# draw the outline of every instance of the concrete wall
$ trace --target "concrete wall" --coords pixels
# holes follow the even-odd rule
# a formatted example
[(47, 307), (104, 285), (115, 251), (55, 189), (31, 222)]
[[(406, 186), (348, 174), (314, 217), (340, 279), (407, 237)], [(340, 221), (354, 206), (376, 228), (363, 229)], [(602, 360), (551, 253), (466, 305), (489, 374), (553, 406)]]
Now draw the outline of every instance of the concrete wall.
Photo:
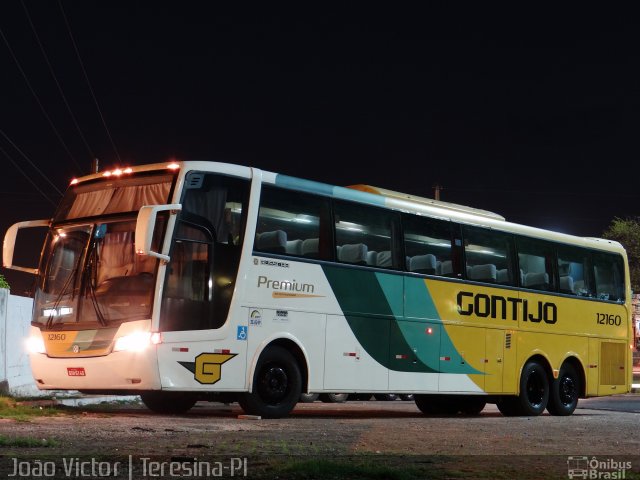
[(36, 387), (30, 370), (29, 359), (24, 344), (29, 332), (33, 303), (32, 298), (10, 295), (8, 289), (0, 289), (0, 390), (15, 396), (37, 395), (42, 394)]

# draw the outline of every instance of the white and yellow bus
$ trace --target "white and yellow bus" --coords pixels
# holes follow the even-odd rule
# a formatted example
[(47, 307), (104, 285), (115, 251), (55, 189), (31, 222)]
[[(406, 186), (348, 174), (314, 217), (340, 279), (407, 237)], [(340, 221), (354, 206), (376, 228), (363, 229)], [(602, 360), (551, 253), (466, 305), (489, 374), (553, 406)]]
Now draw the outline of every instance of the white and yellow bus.
[[(631, 385), (631, 320), (629, 270), (624, 249), (617, 242), (572, 236), (511, 223), (494, 213), (366, 186), (339, 187), (226, 163), (190, 161), (105, 171), (73, 180), (52, 219), (17, 223), (5, 233), (3, 265), (37, 274), (32, 327), (28, 341), (33, 375), (39, 388), (113, 394), (139, 394), (150, 409), (160, 412), (185, 412), (199, 399), (234, 398), (247, 413), (274, 418), (288, 415), (303, 393), (412, 393), (421, 412), (478, 414), (487, 402), (496, 404), (504, 415), (572, 414), (579, 398), (629, 392)], [(38, 269), (13, 266), (13, 251), (19, 229), (43, 225), (49, 228)]]

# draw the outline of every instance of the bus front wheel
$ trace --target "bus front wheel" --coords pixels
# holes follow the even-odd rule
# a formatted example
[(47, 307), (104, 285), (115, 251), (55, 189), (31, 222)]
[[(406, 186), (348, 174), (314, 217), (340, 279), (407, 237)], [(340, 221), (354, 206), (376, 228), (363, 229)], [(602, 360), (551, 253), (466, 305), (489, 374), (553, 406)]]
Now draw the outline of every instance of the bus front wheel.
[(549, 401), (547, 408), (548, 412), (552, 415), (561, 416), (571, 415), (575, 410), (577, 406), (580, 393), (580, 380), (575, 368), (569, 363), (564, 363), (560, 369), (558, 378), (554, 380), (551, 386)]
[(501, 413), (506, 416), (539, 416), (547, 407), (550, 394), (549, 380), (544, 366), (538, 361), (533, 360), (526, 363), (521, 374), (520, 385), (520, 392), (518, 396), (510, 396), (504, 397), (496, 404)]
[(254, 375), (252, 392), (240, 394), (238, 400), (239, 404), (246, 413), (253, 415), (258, 415), (264, 418), (281, 418), (290, 413), (300, 398), (302, 387), (302, 382), (300, 369), (293, 355), (287, 350), (280, 346), (274, 345), (266, 348), (259, 358)]

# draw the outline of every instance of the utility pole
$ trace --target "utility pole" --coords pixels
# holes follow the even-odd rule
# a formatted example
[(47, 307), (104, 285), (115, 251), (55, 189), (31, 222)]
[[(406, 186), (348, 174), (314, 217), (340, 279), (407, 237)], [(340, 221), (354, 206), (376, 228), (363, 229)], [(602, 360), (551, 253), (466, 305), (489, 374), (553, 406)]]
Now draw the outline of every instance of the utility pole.
[(440, 199), (440, 192), (444, 189), (441, 185), (437, 184), (436, 184), (433, 186), (434, 190), (434, 199), (439, 201)]

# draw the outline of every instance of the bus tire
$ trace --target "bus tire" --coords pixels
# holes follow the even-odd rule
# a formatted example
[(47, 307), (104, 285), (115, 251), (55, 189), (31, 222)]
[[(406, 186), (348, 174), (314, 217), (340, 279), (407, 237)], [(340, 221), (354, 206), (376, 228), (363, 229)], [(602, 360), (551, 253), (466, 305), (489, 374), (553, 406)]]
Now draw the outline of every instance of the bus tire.
[(374, 399), (377, 401), (394, 401), (398, 399), (398, 395), (396, 394), (374, 394)]
[(349, 394), (345, 393), (323, 393), (325, 394), (320, 394), (319, 398), (322, 402), (327, 403), (343, 403), (348, 399)]
[(148, 409), (156, 413), (163, 414), (181, 414), (186, 412), (194, 406), (197, 400), (195, 395), (179, 392), (153, 391), (149, 391), (140, 393), (142, 401)]
[(561, 366), (558, 378), (553, 381), (551, 386), (549, 400), (547, 407), (548, 412), (552, 415), (561, 416), (571, 415), (576, 409), (581, 389), (580, 380), (579, 376), (574, 366), (566, 362)]
[(550, 392), (549, 382), (546, 370), (540, 362), (533, 360), (526, 363), (522, 371), (520, 382), (520, 393), (516, 396), (505, 396), (496, 404), (501, 413), (506, 416), (538, 416), (546, 409), (549, 400)]
[(300, 399), (299, 401), (303, 403), (312, 403), (319, 399), (320, 394), (316, 393), (303, 393), (300, 395)]
[(400, 400), (405, 401), (413, 401), (414, 399), (414, 395), (412, 394), (400, 394)]
[(455, 414), (459, 411), (458, 403), (454, 401), (448, 401), (450, 400), (448, 396), (441, 395), (419, 394), (414, 394), (414, 400), (417, 406), (423, 414), (432, 415)]
[(467, 396), (469, 397), (464, 397), (459, 400), (459, 404), (461, 413), (465, 415), (474, 416), (479, 415), (485, 407), (487, 403), (483, 397), (475, 396)]
[(293, 355), (283, 347), (276, 345), (272, 345), (263, 351), (257, 363), (254, 375), (252, 392), (243, 393), (239, 395), (238, 402), (243, 410), (248, 414), (260, 416), (264, 418), (280, 418), (288, 415), (300, 399), (302, 387), (302, 381), (300, 369)]

